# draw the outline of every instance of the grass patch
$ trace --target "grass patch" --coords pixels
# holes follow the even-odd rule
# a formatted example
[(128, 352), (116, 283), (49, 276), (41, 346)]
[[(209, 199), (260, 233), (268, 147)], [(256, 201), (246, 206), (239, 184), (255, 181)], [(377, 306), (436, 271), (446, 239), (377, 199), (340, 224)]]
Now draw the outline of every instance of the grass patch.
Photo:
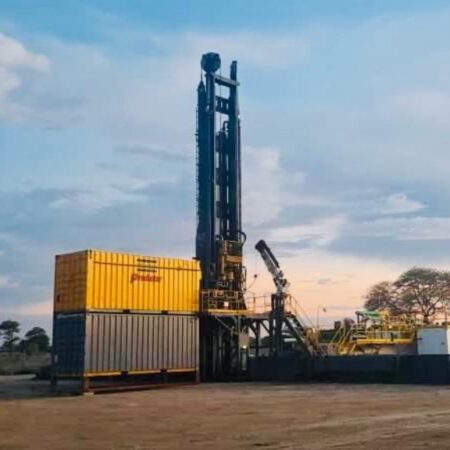
[(0, 375), (34, 374), (38, 373), (42, 368), (51, 364), (51, 357), (49, 353), (42, 353), (31, 355), (27, 355), (23, 353), (0, 353)]

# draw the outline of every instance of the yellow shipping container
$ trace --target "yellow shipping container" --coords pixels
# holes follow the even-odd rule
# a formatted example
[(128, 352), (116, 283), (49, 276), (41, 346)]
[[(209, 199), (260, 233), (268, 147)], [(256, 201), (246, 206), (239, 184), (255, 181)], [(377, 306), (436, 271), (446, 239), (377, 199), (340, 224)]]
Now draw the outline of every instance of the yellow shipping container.
[(137, 255), (93, 250), (87, 250), (79, 252), (55, 256), (54, 312), (73, 312), (111, 310), (124, 311), (180, 312), (191, 313), (199, 310), (199, 295), (200, 269), (198, 261)]

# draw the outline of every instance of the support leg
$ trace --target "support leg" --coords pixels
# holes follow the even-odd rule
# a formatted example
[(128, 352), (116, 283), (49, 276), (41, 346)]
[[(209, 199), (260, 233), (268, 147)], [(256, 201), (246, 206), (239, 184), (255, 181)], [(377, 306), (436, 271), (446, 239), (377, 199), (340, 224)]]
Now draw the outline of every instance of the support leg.
[(82, 395), (86, 394), (91, 393), (90, 386), (90, 381), (89, 377), (82, 376), (80, 380), (80, 387), (81, 393)]
[(50, 390), (51, 392), (55, 392), (57, 389), (58, 384), (58, 380), (56, 375), (52, 373), (50, 379)]

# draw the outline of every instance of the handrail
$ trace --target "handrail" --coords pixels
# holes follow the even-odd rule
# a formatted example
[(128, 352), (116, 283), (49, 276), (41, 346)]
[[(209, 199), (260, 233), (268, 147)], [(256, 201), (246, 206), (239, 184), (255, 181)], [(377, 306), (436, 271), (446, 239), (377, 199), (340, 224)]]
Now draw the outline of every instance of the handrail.
[[(310, 319), (298, 300), (290, 294), (285, 297), (285, 312), (290, 314), (296, 318), (304, 330), (304, 339), (316, 352), (321, 353), (319, 345), (320, 343), (320, 332)], [(272, 309), (272, 301), (271, 296), (264, 295), (258, 296), (253, 295), (253, 296), (244, 298), (247, 310), (256, 313), (269, 313)]]
[(334, 335), (330, 343), (334, 347), (336, 354), (353, 354), (358, 347), (374, 345), (392, 345), (396, 344), (400, 341), (408, 341), (413, 342), (417, 328), (417, 324), (413, 318), (406, 316), (392, 316), (385, 314), (381, 316), (381, 320), (375, 323), (368, 321), (361, 321), (353, 324), (347, 327), (341, 325)]
[(310, 319), (306, 312), (303, 308), (300, 303), (294, 296), (290, 295), (288, 297), (288, 303), (289, 307), (293, 308), (293, 311), (291, 311), (295, 316), (300, 317), (306, 322), (309, 322), (308, 327), (316, 331), (319, 331), (315, 329), (317, 328)]
[[(292, 295), (287, 295), (285, 301), (285, 311), (290, 313), (297, 317), (298, 320), (304, 325), (315, 330), (317, 328), (310, 319), (298, 300)], [(257, 313), (267, 313), (271, 311), (272, 307), (271, 295), (261, 295), (257, 296), (245, 297), (246, 310)]]

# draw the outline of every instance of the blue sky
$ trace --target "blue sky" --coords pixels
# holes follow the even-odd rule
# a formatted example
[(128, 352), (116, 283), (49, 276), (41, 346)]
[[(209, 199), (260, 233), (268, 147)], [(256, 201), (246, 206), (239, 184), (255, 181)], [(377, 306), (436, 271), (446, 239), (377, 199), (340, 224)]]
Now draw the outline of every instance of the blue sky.
[(330, 321), (359, 307), (368, 285), (383, 279), (392, 279), (411, 265), (450, 266), (449, 163), (450, 131), (450, 5), (443, 1), (232, 1), (212, 7), (209, 1), (122, 2), (116, 1), (2, 1), (0, 8), (0, 299), (0, 318), (15, 317), (25, 324), (50, 325), (54, 254), (86, 248), (96, 248), (175, 256), (192, 257), (194, 249), (195, 206), (195, 89), (200, 75), (199, 62), (202, 52), (220, 51), (225, 72), (232, 59), (238, 59), (244, 151), (244, 219), (249, 238), (247, 261), (249, 272), (261, 274), (252, 289), (259, 293), (271, 290), (270, 281), (252, 248), (258, 238), (266, 238), (279, 256), (293, 284), (293, 291), (313, 315), (318, 304), (328, 306)]

